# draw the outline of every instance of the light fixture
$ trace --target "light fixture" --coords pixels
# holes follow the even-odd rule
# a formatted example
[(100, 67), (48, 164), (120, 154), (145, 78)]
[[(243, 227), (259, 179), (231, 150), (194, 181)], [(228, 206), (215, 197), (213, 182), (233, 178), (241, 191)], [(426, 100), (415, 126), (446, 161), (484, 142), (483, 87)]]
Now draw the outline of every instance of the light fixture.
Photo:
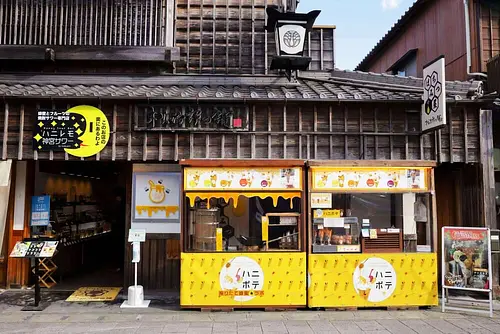
[(315, 10), (307, 13), (282, 12), (273, 7), (267, 7), (268, 23), (265, 29), (269, 32), (275, 31), (276, 49), (276, 55), (272, 59), (270, 69), (284, 70), (289, 80), (291, 81), (292, 73), (301, 70), (307, 70), (312, 58), (304, 56), (304, 52), (305, 40), (308, 32), (312, 30), (314, 22), (320, 13), (320, 10)]

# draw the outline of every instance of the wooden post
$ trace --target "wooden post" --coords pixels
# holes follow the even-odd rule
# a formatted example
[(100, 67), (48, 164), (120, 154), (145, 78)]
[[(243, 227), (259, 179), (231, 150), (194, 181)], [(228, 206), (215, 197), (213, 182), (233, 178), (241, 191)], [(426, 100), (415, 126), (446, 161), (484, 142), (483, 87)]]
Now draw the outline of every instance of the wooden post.
[[(497, 228), (496, 219), (495, 181), (494, 168), (494, 160), (493, 156), (494, 150), (493, 146), (492, 111), (490, 110), (479, 110), (479, 117), (480, 143), (480, 157), (482, 172), (483, 212), (484, 226), (493, 229)], [(500, 292), (498, 271), (499, 259), (498, 253), (493, 255), (492, 264), (493, 268), (491, 268), (493, 275), (492, 287), (497, 293)]]

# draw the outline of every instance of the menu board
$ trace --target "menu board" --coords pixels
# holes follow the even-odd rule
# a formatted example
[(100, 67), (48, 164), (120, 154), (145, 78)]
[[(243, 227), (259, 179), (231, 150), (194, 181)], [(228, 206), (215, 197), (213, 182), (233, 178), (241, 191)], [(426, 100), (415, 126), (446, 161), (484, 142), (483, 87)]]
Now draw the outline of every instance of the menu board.
[(282, 190), (301, 190), (301, 168), (253, 168), (249, 169), (241, 168), (198, 168), (190, 167), (185, 169), (184, 176), (185, 174), (184, 184), (185, 190)]
[(423, 191), (428, 190), (427, 179), (428, 174), (426, 168), (419, 168), (415, 169), (407, 168), (388, 168), (384, 169), (364, 168), (351, 168), (347, 169), (325, 168), (314, 168), (312, 173), (313, 187), (314, 190), (359, 190), (368, 192), (393, 191), (399, 191), (403, 190), (410, 191)]
[(58, 241), (18, 241), (15, 245), (9, 257), (22, 258), (48, 258), (53, 257), (58, 245)]
[(490, 283), (489, 278), (490, 263), (489, 260), (489, 234), (487, 228), (444, 227), (442, 235), (443, 241), (442, 245), (443, 249), (443, 284), (447, 287), (455, 287), (465, 289), (472, 289), (489, 290)]

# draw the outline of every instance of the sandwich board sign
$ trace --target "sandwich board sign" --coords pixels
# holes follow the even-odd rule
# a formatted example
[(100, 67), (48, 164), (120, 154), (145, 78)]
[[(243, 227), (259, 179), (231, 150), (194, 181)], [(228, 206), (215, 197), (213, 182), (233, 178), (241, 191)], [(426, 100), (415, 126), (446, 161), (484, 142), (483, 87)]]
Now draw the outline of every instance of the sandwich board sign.
[(447, 122), (446, 113), (446, 102), (445, 79), (445, 60), (444, 56), (440, 56), (435, 60), (423, 67), (423, 86), (424, 90), (421, 123), (422, 132), (427, 132), (445, 126)]

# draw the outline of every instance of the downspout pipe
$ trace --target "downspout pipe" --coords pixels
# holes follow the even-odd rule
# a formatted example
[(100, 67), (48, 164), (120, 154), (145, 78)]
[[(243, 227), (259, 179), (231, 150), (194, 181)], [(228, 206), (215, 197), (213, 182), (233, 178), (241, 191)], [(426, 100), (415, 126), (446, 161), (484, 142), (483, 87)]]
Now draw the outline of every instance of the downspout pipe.
[(473, 76), (477, 76), (485, 78), (487, 78), (487, 75), (483, 73), (472, 73), (470, 72), (471, 68), (471, 38), (470, 25), (469, 4), (469, 0), (463, 0), (464, 6), (465, 19), (466, 45), (467, 67), (467, 75), (468, 77)]

